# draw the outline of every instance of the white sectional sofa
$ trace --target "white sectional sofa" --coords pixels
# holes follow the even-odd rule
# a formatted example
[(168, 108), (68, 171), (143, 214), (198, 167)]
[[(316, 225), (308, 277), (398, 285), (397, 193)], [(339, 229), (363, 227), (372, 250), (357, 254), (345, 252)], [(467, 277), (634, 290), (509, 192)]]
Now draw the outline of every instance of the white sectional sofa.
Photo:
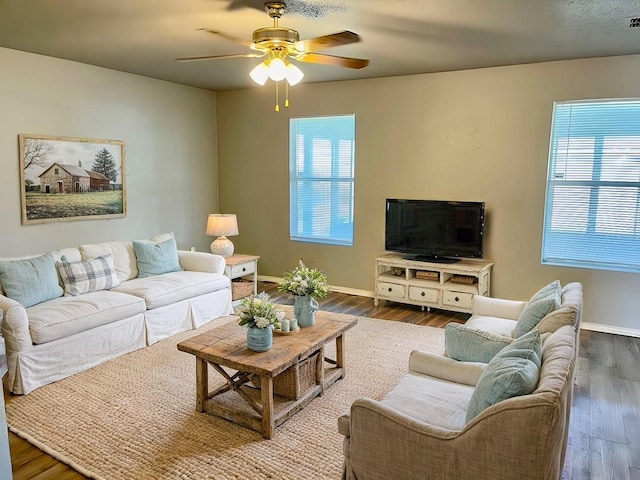
[[(224, 275), (225, 262), (223, 257), (207, 253), (176, 250), (173, 234), (164, 234), (145, 241), (115, 241), (63, 249), (41, 256), (0, 260), (0, 314), (3, 318), (1, 331), (6, 343), (8, 371), (8, 387), (12, 393), (26, 394), (39, 387), (92, 367), (113, 358), (149, 345), (180, 332), (199, 327), (215, 319), (232, 313), (230, 279)], [(161, 247), (173, 265), (166, 274), (159, 270), (148, 272), (149, 264), (139, 271), (141, 256), (137, 249), (141, 245), (153, 252)], [(36, 279), (29, 278), (28, 271), (33, 266), (28, 261), (24, 275), (23, 265), (12, 262), (35, 259), (34, 264), (45, 260), (46, 272), (51, 279), (50, 262), (55, 266), (58, 285), (44, 285), (46, 274), (38, 274)], [(81, 267), (89, 270), (74, 291), (68, 278), (60, 276), (60, 260), (74, 268)], [(31, 292), (53, 291), (46, 300), (26, 306), (15, 298), (22, 298), (21, 287), (28, 298)], [(93, 272), (87, 265), (95, 266), (96, 262), (106, 265), (107, 274)], [(27, 279), (16, 278), (16, 270)]]

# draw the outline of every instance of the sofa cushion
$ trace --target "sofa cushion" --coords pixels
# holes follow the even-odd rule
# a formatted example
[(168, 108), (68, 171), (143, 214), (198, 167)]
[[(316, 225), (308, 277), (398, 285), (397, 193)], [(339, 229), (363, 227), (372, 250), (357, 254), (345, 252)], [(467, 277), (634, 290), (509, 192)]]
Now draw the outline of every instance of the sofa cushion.
[(404, 375), (397, 384), (381, 401), (385, 405), (417, 420), (432, 425), (452, 430), (461, 430), (465, 423), (466, 409), (474, 390), (472, 386), (457, 383), (437, 378), (409, 372)]
[(88, 260), (109, 254), (113, 254), (113, 262), (118, 279), (122, 282), (134, 278), (138, 276), (137, 262), (132, 242), (128, 241), (114, 241), (95, 244), (80, 245), (79, 249), (82, 255), (82, 260)]
[(147, 309), (153, 309), (229, 287), (229, 278), (223, 275), (202, 272), (180, 271), (154, 276), (134, 279), (123, 283), (111, 290), (136, 296), (144, 299)]
[(28, 307), (62, 296), (63, 291), (58, 282), (58, 277), (52, 253), (50, 252), (41, 256), (15, 260), (0, 261), (0, 282), (5, 295), (26, 307)]
[(542, 343), (539, 330), (535, 329), (530, 332), (521, 336), (500, 351), (489, 363), (479, 379), (469, 403), (466, 414), (466, 422), (471, 420), (485, 409), (503, 400), (517, 396), (526, 395), (534, 391), (538, 383), (541, 360)]
[(447, 356), (456, 360), (468, 362), (482, 362), (487, 363), (501, 350), (512, 342), (513, 338), (506, 336), (496, 334), (453, 322), (445, 326), (445, 349)]
[(518, 318), (514, 331), (514, 336), (517, 338), (534, 329), (546, 315), (560, 308), (561, 300), (561, 288), (559, 280), (555, 280), (541, 289), (533, 295)]
[(155, 242), (152, 240), (134, 240), (132, 243), (136, 255), (138, 271), (138, 277), (141, 278), (182, 270), (179, 262), (175, 238), (172, 237), (162, 242)]
[(63, 282), (65, 295), (75, 296), (94, 291), (109, 289), (118, 285), (120, 282), (115, 272), (112, 253), (89, 260), (76, 262), (70, 262), (63, 256), (61, 260), (57, 264), (60, 275)]
[(466, 326), (489, 332), (496, 334), (513, 338), (513, 332), (516, 324), (515, 320), (497, 317), (473, 315), (473, 316), (469, 318), (465, 324)]
[(99, 326), (127, 318), (145, 311), (145, 304), (140, 298), (116, 292), (103, 290), (78, 296), (70, 296), (60, 297), (27, 309), (30, 331), (34, 343), (39, 344), (50, 342)]

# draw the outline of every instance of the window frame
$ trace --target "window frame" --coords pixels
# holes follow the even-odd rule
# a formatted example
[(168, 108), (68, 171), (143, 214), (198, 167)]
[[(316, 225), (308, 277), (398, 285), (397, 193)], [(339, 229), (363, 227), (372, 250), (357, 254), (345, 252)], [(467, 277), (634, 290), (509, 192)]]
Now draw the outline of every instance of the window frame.
[[(347, 114), (327, 115), (307, 117), (295, 117), (290, 120), (289, 178), (290, 212), (290, 240), (302, 242), (344, 246), (354, 246), (355, 174), (355, 148), (356, 122), (355, 113)], [(310, 209), (323, 207), (320, 203), (303, 203), (305, 194), (310, 198), (314, 197), (308, 189), (327, 189), (327, 183), (329, 187), (329, 221), (317, 220)], [(315, 129), (312, 122), (337, 120), (335, 122), (351, 119), (348, 135), (343, 136), (346, 131), (331, 128), (323, 131), (322, 135), (312, 134), (303, 140), (301, 157), (299, 153), (301, 132)], [(321, 145), (317, 147), (311, 144), (317, 141), (331, 144), (330, 165), (331, 173), (327, 175), (319, 175), (311, 170), (318, 170), (324, 165), (316, 159), (321, 156), (321, 152), (314, 156), (315, 149), (322, 150)], [(348, 176), (340, 173), (341, 150), (344, 147), (349, 149), (349, 169)], [(349, 196), (347, 214), (340, 213), (345, 207), (345, 202), (340, 201), (340, 186), (346, 184)], [(310, 230), (326, 229), (328, 226), (329, 234), (318, 234)], [(346, 147), (340, 142), (351, 142)], [(348, 217), (347, 222), (338, 219)], [(303, 191), (300, 195), (299, 184)], [(308, 187), (301, 186), (308, 183)], [(304, 126), (305, 121), (310, 122)]]
[[(614, 271), (640, 272), (640, 165), (634, 168), (638, 174), (634, 180), (611, 179), (616, 163), (620, 164), (617, 177), (626, 176), (635, 158), (633, 154), (640, 155), (640, 120), (628, 123), (627, 118), (640, 116), (640, 99), (601, 99), (558, 102), (554, 102), (549, 151), (541, 255), (541, 264)], [(573, 211), (569, 200), (572, 191), (574, 200)], [(620, 213), (625, 206), (627, 213), (626, 218)], [(564, 173), (558, 173), (558, 166), (564, 168)], [(630, 154), (621, 153), (626, 149)], [(572, 173), (570, 166), (575, 167)]]

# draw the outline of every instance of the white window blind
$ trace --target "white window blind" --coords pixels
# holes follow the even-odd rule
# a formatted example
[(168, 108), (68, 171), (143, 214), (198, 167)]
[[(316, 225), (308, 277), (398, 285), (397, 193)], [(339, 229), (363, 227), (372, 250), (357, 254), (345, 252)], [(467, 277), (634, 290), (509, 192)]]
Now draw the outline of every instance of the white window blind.
[(354, 172), (355, 146), (355, 115), (342, 115), (339, 116), (290, 119), (290, 239), (299, 241), (353, 246)]
[(551, 135), (543, 236), (542, 263), (547, 264), (607, 270), (640, 272), (640, 100), (555, 102)]

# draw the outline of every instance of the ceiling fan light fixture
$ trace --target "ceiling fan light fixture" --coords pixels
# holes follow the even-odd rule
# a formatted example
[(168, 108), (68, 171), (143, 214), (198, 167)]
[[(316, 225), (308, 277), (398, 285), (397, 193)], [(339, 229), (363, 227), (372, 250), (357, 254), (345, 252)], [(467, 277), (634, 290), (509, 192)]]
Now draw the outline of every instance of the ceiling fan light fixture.
[(277, 82), (285, 79), (287, 71), (286, 66), (284, 62), (281, 58), (277, 57), (272, 59), (270, 63), (268, 68), (269, 72), (268, 75), (270, 79)]
[(269, 66), (268, 64), (269, 60), (265, 60), (252, 69), (249, 74), (253, 81), (260, 85), (264, 85), (269, 77)]
[(305, 74), (296, 66), (290, 63), (286, 64), (286, 79), (289, 85), (293, 86), (297, 84), (301, 81)]

